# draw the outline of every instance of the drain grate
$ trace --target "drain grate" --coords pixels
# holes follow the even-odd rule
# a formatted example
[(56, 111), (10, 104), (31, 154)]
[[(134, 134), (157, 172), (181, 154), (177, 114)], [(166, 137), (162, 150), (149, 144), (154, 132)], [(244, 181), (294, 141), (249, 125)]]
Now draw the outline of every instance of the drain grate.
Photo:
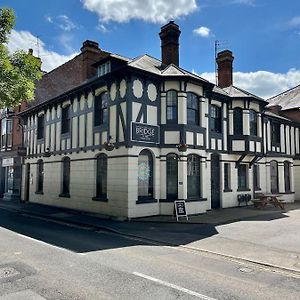
[(5, 268), (0, 268), (0, 279), (7, 278), (8, 278), (19, 275), (21, 273), (17, 271), (17, 270), (12, 267), (3, 267)]

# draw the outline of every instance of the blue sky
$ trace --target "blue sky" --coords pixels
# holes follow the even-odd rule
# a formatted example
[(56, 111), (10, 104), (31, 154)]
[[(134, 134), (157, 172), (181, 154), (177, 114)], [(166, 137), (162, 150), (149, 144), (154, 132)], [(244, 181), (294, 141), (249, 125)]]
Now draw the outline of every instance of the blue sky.
[(36, 40), (35, 36), (39, 36), (39, 54), (43, 61), (44, 69), (49, 70), (74, 56), (79, 50), (84, 40), (89, 39), (98, 41), (102, 49), (133, 58), (144, 53), (160, 58), (160, 42), (158, 34), (160, 27), (170, 19), (174, 19), (180, 26), (182, 32), (180, 42), (180, 66), (188, 70), (193, 71), (213, 81), (214, 77), (214, 40), (221, 41), (220, 49), (228, 48), (232, 50), (235, 56), (234, 67), (235, 74), (234, 79), (235, 84), (266, 98), (300, 83), (300, 1), (290, 0), (133, 0), (58, 0), (47, 1), (29, 0), (24, 1), (16, 0), (0, 0), (1, 7), (5, 6), (12, 7), (15, 11), (17, 18), (17, 23), (14, 31), (11, 36), (9, 47), (12, 51), (18, 48), (27, 49), (31, 46), (37, 54)]

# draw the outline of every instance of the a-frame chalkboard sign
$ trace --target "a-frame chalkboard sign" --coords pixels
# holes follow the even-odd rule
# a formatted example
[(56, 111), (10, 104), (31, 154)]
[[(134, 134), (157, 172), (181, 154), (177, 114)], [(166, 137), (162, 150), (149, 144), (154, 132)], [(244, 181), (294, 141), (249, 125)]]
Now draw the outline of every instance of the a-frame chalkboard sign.
[(178, 200), (174, 201), (176, 217), (177, 221), (179, 220), (179, 217), (186, 217), (187, 221), (188, 219), (188, 218), (185, 202), (184, 200)]

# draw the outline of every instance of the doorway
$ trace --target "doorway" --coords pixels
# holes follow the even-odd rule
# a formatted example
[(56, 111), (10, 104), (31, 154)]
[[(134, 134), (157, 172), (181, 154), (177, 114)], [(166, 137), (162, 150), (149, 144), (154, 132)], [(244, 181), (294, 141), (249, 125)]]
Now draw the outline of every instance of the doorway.
[(212, 209), (217, 209), (221, 207), (220, 192), (220, 158), (218, 154), (212, 154), (211, 157), (211, 205)]

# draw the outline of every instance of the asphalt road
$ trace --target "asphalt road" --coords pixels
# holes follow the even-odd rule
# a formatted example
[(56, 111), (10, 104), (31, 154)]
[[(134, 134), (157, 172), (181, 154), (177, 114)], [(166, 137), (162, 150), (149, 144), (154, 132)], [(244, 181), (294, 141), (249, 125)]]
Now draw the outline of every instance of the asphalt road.
[(274, 273), (255, 265), (243, 264), (226, 259), (216, 255), (212, 255), (180, 248), (151, 244), (142, 240), (130, 238), (106, 232), (96, 232), (91, 228), (81, 228), (62, 223), (56, 223), (22, 214), (0, 209), (0, 300), (11, 300), (72, 299), (213, 299), (273, 299), (300, 299), (300, 279), (287, 274)]

